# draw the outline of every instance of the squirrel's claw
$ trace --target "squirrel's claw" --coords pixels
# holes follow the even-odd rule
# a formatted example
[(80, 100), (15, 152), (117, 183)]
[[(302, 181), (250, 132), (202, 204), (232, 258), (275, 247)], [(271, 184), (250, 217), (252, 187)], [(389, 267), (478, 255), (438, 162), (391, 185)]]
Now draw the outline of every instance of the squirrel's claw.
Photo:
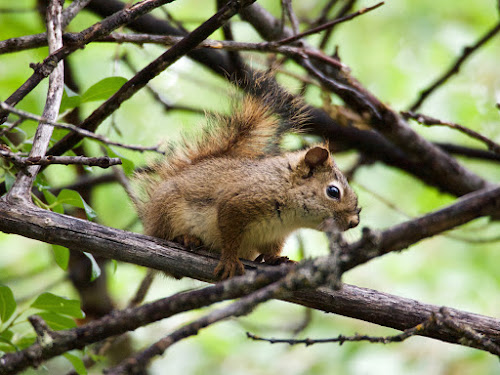
[(264, 256), (264, 261), (266, 264), (273, 265), (279, 265), (284, 263), (289, 264), (294, 264), (298, 262), (292, 260), (285, 256), (265, 255)]
[(234, 277), (236, 275), (244, 275), (245, 271), (243, 264), (237, 259), (227, 259), (225, 260), (221, 260), (217, 266), (214, 271), (214, 275), (219, 276), (220, 274), (220, 279), (223, 280)]

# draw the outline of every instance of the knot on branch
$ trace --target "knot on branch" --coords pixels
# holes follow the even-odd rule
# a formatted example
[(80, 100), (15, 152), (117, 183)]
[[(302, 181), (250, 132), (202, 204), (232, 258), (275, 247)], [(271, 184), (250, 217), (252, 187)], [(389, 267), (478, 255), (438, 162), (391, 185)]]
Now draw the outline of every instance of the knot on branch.
[(33, 315), (27, 318), (33, 327), (37, 335), (37, 340), (42, 348), (48, 347), (49, 348), (53, 346), (54, 339), (58, 337), (57, 333), (50, 329), (46, 322), (39, 316)]

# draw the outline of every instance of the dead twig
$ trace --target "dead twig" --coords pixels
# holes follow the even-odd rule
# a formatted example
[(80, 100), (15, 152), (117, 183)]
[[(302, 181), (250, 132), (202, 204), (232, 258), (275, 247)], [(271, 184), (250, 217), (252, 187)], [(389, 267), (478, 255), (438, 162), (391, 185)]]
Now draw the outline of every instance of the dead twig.
[(457, 130), (487, 145), (488, 149), (496, 154), (500, 154), (500, 145), (486, 137), (475, 131), (461, 125), (452, 122), (440, 120), (423, 114), (408, 111), (406, 112), (402, 112), (402, 114), (406, 119), (410, 118), (415, 120), (419, 123), (426, 126), (444, 126), (453, 129)]
[(415, 111), (419, 108), (429, 95), (448, 80), (452, 76), (458, 73), (462, 65), (466, 60), (469, 57), (476, 51), (492, 38), (500, 31), (500, 22), (499, 22), (474, 44), (470, 46), (467, 46), (464, 48), (462, 53), (453, 65), (439, 78), (427, 88), (421, 91), (419, 98), (409, 107), (409, 111)]
[(55, 156), (33, 157), (23, 157), (2, 148), (0, 148), (0, 156), (13, 163), (17, 168), (25, 168), (28, 166), (36, 165), (45, 166), (57, 164), (68, 165), (73, 165), (77, 164), (79, 165), (96, 166), (104, 169), (114, 165), (119, 165), (123, 162), (118, 158), (111, 158), (107, 156), (99, 157), (69, 156)]
[(435, 321), (431, 315), (431, 318), (416, 326), (406, 330), (399, 334), (390, 336), (372, 336), (355, 334), (354, 336), (339, 335), (333, 338), (319, 339), (312, 339), (308, 338), (304, 339), (288, 339), (266, 338), (258, 336), (248, 332), (246, 332), (247, 337), (255, 341), (264, 341), (271, 344), (284, 343), (291, 345), (303, 344), (306, 346), (317, 344), (330, 343), (337, 343), (342, 346), (346, 342), (355, 342), (366, 341), (372, 343), (380, 343), (385, 344), (397, 342), (401, 342), (413, 336), (423, 334), (435, 325)]
[(103, 136), (97, 134), (68, 123), (62, 123), (48, 120), (43, 117), (25, 111), (19, 110), (9, 105), (4, 102), (0, 102), (0, 107), (8, 112), (13, 113), (22, 118), (37, 121), (42, 121), (52, 126), (68, 130), (76, 133), (83, 137), (90, 138), (108, 145), (115, 146), (141, 152), (147, 151), (151, 151), (163, 154), (160, 150), (158, 146), (147, 147), (135, 145), (129, 145), (118, 142), (112, 141)]
[(288, 44), (307, 36), (320, 32), (340, 23), (348, 21), (359, 16), (377, 8), (383, 5), (384, 3), (383, 1), (371, 7), (364, 8), (356, 12), (350, 14), (341, 18), (336, 19), (314, 28), (290, 37), (274, 42), (278, 45)]

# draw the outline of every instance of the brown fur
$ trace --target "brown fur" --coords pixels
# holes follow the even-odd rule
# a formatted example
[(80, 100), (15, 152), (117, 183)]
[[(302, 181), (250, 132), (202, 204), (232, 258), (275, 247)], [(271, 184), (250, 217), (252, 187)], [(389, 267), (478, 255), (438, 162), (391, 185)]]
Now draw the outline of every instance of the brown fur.
[[(318, 229), (326, 219), (334, 219), (339, 229), (344, 230), (357, 225), (359, 221), (359, 211), (356, 196), (324, 147), (317, 146), (303, 151), (280, 153), (278, 147), (284, 130), (282, 120), (274, 115), (266, 101), (246, 96), (230, 118), (221, 117), (213, 120), (200, 139), (192, 141), (186, 139), (161, 162), (153, 166), (157, 176), (149, 177), (139, 176), (146, 190), (146, 198), (138, 208), (146, 234), (169, 240), (178, 239), (192, 243), (201, 243), (207, 248), (221, 253), (221, 260), (215, 271), (226, 278), (245, 271), (238, 258), (254, 259), (262, 253), (264, 259), (277, 263), (285, 239), (294, 230), (304, 227)], [(326, 187), (333, 183), (341, 192), (340, 199), (333, 199), (327, 196)], [(304, 118), (301, 114), (300, 104), (295, 103), (295, 111), (290, 118), (294, 118), (293, 127), (297, 127)]]

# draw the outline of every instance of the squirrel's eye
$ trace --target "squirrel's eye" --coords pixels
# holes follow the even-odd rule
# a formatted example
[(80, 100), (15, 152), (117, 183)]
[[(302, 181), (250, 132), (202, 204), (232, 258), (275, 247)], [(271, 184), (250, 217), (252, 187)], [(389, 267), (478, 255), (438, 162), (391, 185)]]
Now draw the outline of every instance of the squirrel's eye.
[(331, 185), (326, 188), (326, 190), (327, 196), (331, 198), (339, 200), (340, 198), (340, 189), (333, 185)]

